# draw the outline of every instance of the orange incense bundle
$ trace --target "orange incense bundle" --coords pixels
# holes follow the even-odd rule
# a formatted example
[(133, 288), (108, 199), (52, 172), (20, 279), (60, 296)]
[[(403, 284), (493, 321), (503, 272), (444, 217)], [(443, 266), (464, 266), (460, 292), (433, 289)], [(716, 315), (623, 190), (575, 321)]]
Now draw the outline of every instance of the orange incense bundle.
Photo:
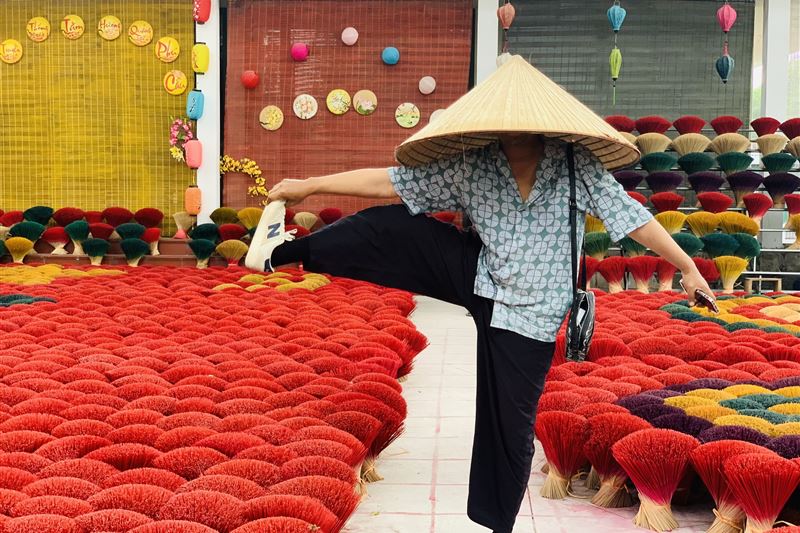
[(535, 430), (537, 438), (541, 441), (549, 466), (547, 478), (541, 490), (541, 494), (544, 498), (553, 499), (563, 499), (568, 495), (571, 479), (583, 461), (583, 449), (589, 435), (587, 418), (572, 413), (561, 411), (551, 411), (538, 414), (536, 421)]
[(669, 531), (677, 528), (678, 524), (671, 512), (671, 500), (687, 470), (690, 452), (699, 445), (697, 439), (676, 431), (665, 429), (646, 429), (628, 435), (612, 446), (612, 454), (631, 479), (639, 492), (640, 508), (633, 522), (638, 526), (658, 531)]
[(649, 423), (629, 413), (607, 412), (588, 419), (590, 437), (584, 446), (584, 453), (599, 476), (600, 486), (598, 491), (592, 499), (592, 503), (601, 507), (610, 508), (626, 507), (632, 505), (633, 501), (632, 495), (625, 488), (627, 476), (624, 470), (614, 458), (611, 450), (613, 445), (622, 438), (637, 431), (651, 427)]
[(763, 533), (769, 531), (793, 492), (800, 482), (800, 466), (773, 453), (748, 453), (732, 457), (725, 462), (724, 469), (731, 490), (748, 519), (744, 533)]

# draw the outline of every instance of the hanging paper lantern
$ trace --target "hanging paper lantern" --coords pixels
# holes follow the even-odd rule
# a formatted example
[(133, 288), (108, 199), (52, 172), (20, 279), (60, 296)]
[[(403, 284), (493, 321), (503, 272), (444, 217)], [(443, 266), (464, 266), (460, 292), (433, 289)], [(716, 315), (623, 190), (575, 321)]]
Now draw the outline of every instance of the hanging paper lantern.
[(210, 62), (210, 49), (205, 43), (198, 43), (193, 46), (191, 55), (192, 63), (192, 68), (195, 73), (206, 73), (208, 70)]
[(300, 62), (304, 61), (308, 58), (310, 51), (309, 46), (305, 43), (294, 43), (291, 48), (291, 56), (294, 61)]
[(200, 213), (202, 196), (201, 191), (196, 185), (191, 185), (185, 190), (184, 201), (184, 211), (190, 215), (196, 215)]
[(194, 89), (187, 94), (186, 112), (187, 117), (192, 120), (197, 120), (202, 117), (204, 110), (204, 95), (199, 89)]
[(184, 144), (185, 158), (186, 163), (189, 168), (196, 169), (202, 165), (202, 145), (200, 141), (196, 139), (193, 139), (188, 141)]
[(620, 6), (619, 1), (615, 1), (613, 5), (607, 10), (607, 16), (613, 32), (615, 33), (619, 32), (622, 26), (626, 16), (626, 10)]
[(718, 23), (723, 32), (727, 34), (734, 24), (737, 18), (737, 13), (735, 9), (726, 2), (725, 4), (718, 9), (716, 15)]
[(351, 27), (347, 27), (342, 31), (341, 39), (344, 44), (348, 46), (353, 46), (357, 41), (359, 36), (358, 32), (355, 28)]
[(723, 50), (723, 55), (717, 59), (715, 65), (717, 72), (723, 83), (727, 83), (728, 80), (734, 68), (734, 59), (729, 55), (727, 43), (726, 43)]
[(398, 49), (394, 47), (387, 47), (383, 49), (381, 56), (383, 62), (388, 65), (396, 65), (399, 61), (400, 57), (400, 53)]
[(257, 87), (260, 81), (258, 74), (252, 70), (248, 70), (243, 72), (241, 77), (241, 81), (243, 85), (246, 89), (253, 89)]
[(622, 63), (622, 55), (620, 50), (615, 46), (612, 50), (609, 57), (609, 61), (611, 77), (613, 86), (612, 103), (615, 104), (616, 88), (616, 82), (619, 77), (621, 69)]
[(420, 92), (424, 95), (428, 95), (434, 92), (436, 88), (436, 80), (431, 76), (425, 76), (419, 80), (418, 88)]
[(194, 21), (199, 24), (203, 24), (208, 21), (210, 17), (211, 7), (211, 0), (194, 0), (193, 7), (193, 11)]
[(498, 7), (497, 14), (498, 18), (504, 30), (508, 30), (511, 26), (515, 17), (515, 8), (511, 3), (507, 2), (499, 8)]

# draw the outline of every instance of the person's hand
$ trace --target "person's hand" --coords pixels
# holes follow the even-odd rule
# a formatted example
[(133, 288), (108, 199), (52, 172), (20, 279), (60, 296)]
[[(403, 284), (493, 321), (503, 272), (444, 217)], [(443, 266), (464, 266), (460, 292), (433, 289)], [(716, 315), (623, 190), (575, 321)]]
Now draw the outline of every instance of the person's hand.
[(714, 294), (705, 279), (701, 275), (698, 270), (695, 269), (692, 271), (682, 273), (682, 284), (687, 294), (689, 305), (690, 307), (697, 304), (695, 297), (695, 291), (699, 289), (714, 299)]
[(287, 207), (295, 205), (301, 202), (312, 193), (312, 191), (307, 180), (286, 179), (278, 183), (269, 191), (268, 202), (277, 201), (284, 201)]

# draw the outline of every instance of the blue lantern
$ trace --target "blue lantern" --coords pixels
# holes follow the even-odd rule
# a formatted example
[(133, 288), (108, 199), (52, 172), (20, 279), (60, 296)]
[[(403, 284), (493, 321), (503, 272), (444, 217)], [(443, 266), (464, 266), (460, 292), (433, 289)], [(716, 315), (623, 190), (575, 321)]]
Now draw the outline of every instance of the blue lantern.
[(626, 10), (620, 6), (619, 1), (615, 1), (613, 5), (608, 9), (607, 14), (608, 19), (614, 33), (619, 32), (622, 26), (626, 16)]
[(716, 60), (715, 65), (718, 74), (722, 80), (726, 84), (733, 70), (735, 62), (733, 58), (729, 55), (728, 45), (727, 40), (723, 47), (723, 52), (721, 57)]
[(194, 89), (187, 94), (186, 113), (189, 119), (194, 120), (200, 119), (204, 111), (204, 95), (200, 90)]
[(382, 52), (381, 56), (384, 63), (388, 65), (394, 65), (398, 63), (400, 58), (400, 53), (398, 49), (394, 47), (386, 47)]

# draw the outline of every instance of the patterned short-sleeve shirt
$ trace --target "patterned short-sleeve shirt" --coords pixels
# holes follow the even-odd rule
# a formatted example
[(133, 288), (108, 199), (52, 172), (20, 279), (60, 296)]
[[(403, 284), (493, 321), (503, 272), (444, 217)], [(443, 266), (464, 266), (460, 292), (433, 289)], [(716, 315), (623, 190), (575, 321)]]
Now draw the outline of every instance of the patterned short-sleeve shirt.
[[(507, 160), (498, 143), (418, 167), (392, 167), (389, 173), (396, 192), (412, 214), (450, 210), (465, 211), (484, 245), (480, 253), (474, 289), (475, 294), (495, 301), (491, 326), (547, 342), (553, 341), (571, 303), (572, 294), (570, 250), (569, 183), (565, 143), (546, 138), (544, 154), (537, 171), (535, 184), (527, 200), (523, 201)], [(642, 205), (630, 197), (588, 149), (575, 145), (575, 167), (578, 180), (576, 198), (580, 211), (592, 213), (602, 219), (612, 239), (617, 240), (650, 221), (652, 216)], [(583, 239), (585, 218), (578, 216), (578, 240)]]

